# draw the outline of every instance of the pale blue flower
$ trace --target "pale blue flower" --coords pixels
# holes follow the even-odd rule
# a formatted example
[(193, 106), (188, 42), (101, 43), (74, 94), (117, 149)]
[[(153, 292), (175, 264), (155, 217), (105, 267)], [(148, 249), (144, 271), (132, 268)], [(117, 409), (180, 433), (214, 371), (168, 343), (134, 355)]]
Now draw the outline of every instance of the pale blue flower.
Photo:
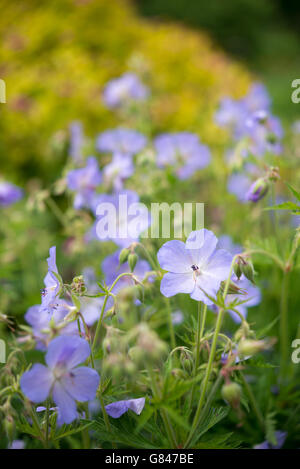
[(20, 381), (21, 390), (25, 394), (27, 398), (36, 403), (44, 402), (50, 395), (59, 409), (59, 424), (65, 423), (68, 424), (77, 418), (76, 401), (83, 402), (94, 400), (100, 379), (98, 373), (93, 369), (84, 366), (79, 368), (78, 365), (86, 360), (89, 356), (91, 352), (88, 342), (81, 338), (73, 336), (60, 336), (51, 341), (45, 358), (47, 366), (39, 364), (34, 364), (32, 368), (23, 374)]
[[(158, 253), (158, 260), (162, 269), (168, 271), (164, 276), (162, 280), (160, 289), (162, 294), (167, 297), (182, 293), (190, 294), (191, 298), (209, 305), (213, 303), (205, 294), (215, 297), (222, 281), (226, 280), (229, 274), (232, 260), (232, 256), (226, 251), (221, 249), (216, 250), (218, 241), (214, 234), (210, 231), (203, 229), (204, 230), (195, 231), (190, 234), (185, 244), (181, 241), (175, 240), (166, 242), (160, 249)], [(193, 249), (189, 247), (193, 245)]]
[(210, 152), (207, 146), (200, 143), (200, 141), (197, 135), (187, 132), (179, 132), (181, 133), (166, 134), (162, 134), (155, 138), (154, 145), (156, 152), (157, 165), (162, 168), (168, 166), (172, 166), (174, 169), (179, 179), (186, 179), (192, 176), (195, 171), (202, 169), (209, 164), (211, 157)]
[(91, 200), (95, 192), (95, 190), (101, 182), (102, 178), (101, 172), (98, 166), (98, 163), (95, 157), (89, 157), (87, 160), (86, 166), (82, 168), (71, 170), (67, 175), (67, 182), (68, 188), (76, 193), (74, 201), (74, 208), (78, 209), (90, 206)]
[(147, 140), (145, 136), (135, 130), (123, 128), (118, 128), (114, 129), (108, 130), (102, 133), (97, 137), (96, 144), (96, 148), (101, 152), (117, 153), (130, 155), (134, 155), (138, 153), (146, 146)]
[(140, 101), (144, 100), (148, 97), (149, 93), (148, 89), (140, 80), (136, 74), (132, 73), (124, 73), (121, 77), (111, 80), (106, 86), (103, 92), (103, 100), (108, 108), (116, 108), (125, 104), (127, 104), (133, 101)]
[(20, 200), (23, 196), (23, 192), (20, 188), (13, 184), (5, 181), (1, 181), (0, 184), (0, 207), (5, 207), (13, 204)]

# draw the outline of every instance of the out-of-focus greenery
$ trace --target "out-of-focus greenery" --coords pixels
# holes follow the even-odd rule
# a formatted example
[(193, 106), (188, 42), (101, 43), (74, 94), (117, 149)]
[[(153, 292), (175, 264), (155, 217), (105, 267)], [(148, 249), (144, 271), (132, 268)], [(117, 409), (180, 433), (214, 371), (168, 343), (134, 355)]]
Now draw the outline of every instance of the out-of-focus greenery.
[(212, 0), (208, 2), (204, 0), (189, 0), (187, 8), (187, 0), (136, 0), (137, 4), (141, 13), (156, 20), (176, 20), (209, 33), (210, 37), (228, 53), (238, 59), (261, 77), (274, 98), (274, 111), (287, 121), (299, 116), (299, 108), (290, 102), (291, 81), (298, 77), (300, 64), (300, 44), (299, 25), (300, 9), (298, 0), (228, 0), (224, 1)]
[(39, 176), (50, 181), (63, 162), (65, 155), (63, 151), (57, 153), (57, 147), (63, 147), (64, 134), (71, 120), (80, 119), (90, 135), (116, 124), (114, 116), (101, 104), (101, 90), (107, 81), (129, 69), (138, 69), (155, 93), (156, 99), (152, 102), (150, 111), (154, 130), (184, 130), (197, 131), (208, 144), (224, 135), (212, 125), (212, 115), (221, 96), (228, 95), (239, 96), (245, 93), (249, 80), (248, 73), (240, 66), (231, 62), (213, 46), (206, 36), (175, 25), (157, 24), (140, 19), (127, 1), (92, 0), (88, 1), (64, 0), (45, 2), (30, 0), (23, 2), (3, 0), (0, 32), (2, 39), (0, 54), (0, 77), (6, 81), (7, 91), (7, 104), (0, 109), (0, 121), (1, 143), (0, 148), (1, 170), (5, 173), (18, 171), (18, 179)]

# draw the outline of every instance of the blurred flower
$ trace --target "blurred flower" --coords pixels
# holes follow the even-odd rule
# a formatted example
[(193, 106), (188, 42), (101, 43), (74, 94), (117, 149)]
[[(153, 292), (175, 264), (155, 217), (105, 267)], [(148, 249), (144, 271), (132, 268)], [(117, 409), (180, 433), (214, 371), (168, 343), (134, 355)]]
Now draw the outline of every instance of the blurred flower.
[[(145, 205), (139, 203), (139, 197), (136, 192), (129, 190), (124, 190), (111, 195), (103, 194), (95, 197), (91, 208), (94, 212), (97, 219), (92, 229), (87, 236), (87, 240), (96, 239), (103, 241), (111, 240), (121, 247), (127, 247), (133, 242), (138, 240), (141, 233), (145, 231), (150, 226), (150, 215)], [(102, 203), (103, 213), (99, 214), (99, 207), (100, 209)]]
[(281, 449), (285, 442), (287, 435), (287, 433), (282, 431), (276, 431), (275, 434), (277, 442), (275, 446), (267, 441), (265, 441), (259, 444), (254, 446), (254, 449)]
[(105, 409), (108, 415), (113, 418), (118, 418), (128, 411), (129, 409), (131, 410), (138, 415), (140, 415), (144, 407), (145, 403), (145, 398), (139, 398), (137, 399), (133, 399), (125, 400), (114, 402), (105, 406)]
[(263, 156), (267, 151), (277, 155), (282, 152), (281, 140), (283, 136), (283, 129), (280, 120), (276, 117), (261, 111), (253, 114), (246, 122), (247, 132), (250, 138), (250, 151), (257, 156)]
[(244, 99), (244, 102), (248, 112), (253, 112), (262, 110), (269, 111), (271, 104), (271, 99), (267, 90), (265, 86), (261, 83), (253, 83), (250, 88), (248, 93)]
[(201, 144), (197, 135), (187, 132), (180, 132), (182, 133), (166, 134), (162, 134), (155, 138), (154, 145), (156, 152), (157, 165), (162, 168), (169, 165), (175, 168), (177, 176), (181, 179), (186, 179), (193, 175), (194, 172), (205, 167), (209, 164), (211, 156), (208, 147), (205, 145)]
[(95, 157), (88, 157), (87, 163), (85, 167), (69, 171), (67, 175), (67, 185), (69, 189), (76, 192), (76, 195), (74, 201), (74, 208), (79, 209), (85, 207), (89, 207), (92, 198), (97, 187), (101, 182), (102, 178), (101, 173), (98, 166), (98, 163)]
[(122, 154), (118, 153), (115, 153), (112, 158), (112, 162), (104, 167), (104, 180), (108, 185), (112, 185), (115, 191), (120, 191), (123, 187), (124, 180), (128, 178), (132, 175), (134, 171), (134, 167), (131, 155)]
[(37, 341), (37, 350), (46, 350), (46, 345), (49, 337), (46, 331), (52, 329), (57, 331), (61, 335), (78, 335), (78, 327), (76, 321), (69, 323), (64, 326), (64, 318), (70, 313), (70, 305), (65, 300), (57, 299), (57, 306), (54, 310), (51, 318), (46, 310), (41, 310), (41, 305), (33, 305), (26, 311), (25, 318), (28, 324), (32, 327), (34, 339)]
[(75, 121), (70, 124), (69, 128), (70, 132), (70, 146), (69, 151), (72, 158), (76, 163), (82, 163), (83, 159), (82, 151), (83, 143), (83, 138), (84, 140), (82, 126), (81, 122)]
[(219, 238), (217, 248), (220, 249), (224, 249), (234, 255), (241, 253), (243, 250), (242, 246), (239, 245), (234, 243), (229, 235), (221, 235)]
[[(123, 263), (120, 267), (119, 261), (119, 257), (120, 251), (118, 251), (108, 256), (102, 261), (102, 270), (105, 276), (105, 281), (108, 285), (112, 285), (112, 284), (119, 275), (123, 273), (130, 272), (128, 262)], [(147, 273), (151, 270), (150, 266), (146, 260), (141, 260), (139, 259), (136, 264), (133, 273), (138, 280), (142, 281)], [(112, 291), (115, 293), (128, 286), (133, 285), (133, 279), (129, 276), (123, 276), (118, 282)]]
[(133, 155), (141, 151), (145, 146), (147, 142), (146, 137), (140, 133), (134, 130), (122, 128), (117, 128), (115, 129), (108, 130), (100, 134), (97, 138), (96, 144), (96, 148), (101, 152), (106, 152), (126, 154)]
[(245, 133), (245, 125), (248, 114), (248, 111), (244, 101), (240, 100), (236, 100), (226, 97), (221, 100), (219, 109), (216, 112), (214, 117), (215, 123), (221, 127), (225, 127), (229, 129), (232, 133), (235, 139), (239, 139), (243, 137)]
[(0, 206), (4, 207), (13, 204), (18, 201), (23, 197), (23, 192), (20, 188), (13, 184), (5, 181), (1, 181), (0, 184)]
[(179, 310), (172, 312), (172, 321), (173, 325), (179, 325), (183, 322), (184, 318), (184, 317), (183, 313)]
[[(160, 249), (158, 253), (158, 258), (161, 268), (168, 271), (164, 276), (161, 282), (161, 293), (167, 297), (175, 295), (178, 293), (188, 293), (194, 300), (201, 301), (208, 305), (212, 304), (205, 293), (211, 296), (215, 296), (222, 282), (228, 277), (232, 260), (232, 256), (225, 250), (216, 250), (218, 241), (214, 234), (210, 231), (203, 229), (204, 230), (195, 231), (190, 234), (185, 245), (183, 242), (176, 240), (166, 242)], [(199, 242), (197, 247), (192, 249), (188, 247), (195, 243), (195, 239), (201, 239), (203, 235), (203, 243)]]
[(17, 450), (21, 450), (25, 449), (25, 444), (23, 440), (13, 440), (8, 449)]
[(132, 101), (139, 101), (144, 100), (149, 96), (149, 91), (147, 87), (143, 85), (138, 76), (133, 73), (124, 73), (121, 77), (111, 80), (106, 86), (103, 92), (103, 98), (104, 102), (108, 108), (116, 108), (120, 106), (131, 102)]
[(98, 373), (93, 369), (86, 367), (76, 367), (90, 356), (90, 348), (88, 342), (78, 337), (61, 336), (56, 338), (50, 342), (47, 353), (45, 358), (47, 366), (35, 363), (31, 369), (23, 374), (20, 381), (22, 392), (32, 401), (37, 403), (42, 402), (50, 395), (51, 395), (55, 403), (59, 408), (59, 425), (65, 423), (69, 424), (77, 417), (76, 404), (75, 400), (82, 402), (94, 400), (100, 379)]
[(48, 268), (48, 272), (44, 279), (45, 288), (42, 290), (41, 295), (42, 303), (39, 311), (46, 311), (50, 315), (52, 315), (58, 305), (58, 297), (60, 289), (60, 283), (57, 276), (58, 275), (58, 270), (56, 264), (56, 247), (54, 246), (49, 249), (49, 257), (47, 258)]
[(239, 200), (239, 201), (244, 203), (247, 201), (246, 196), (248, 190), (250, 185), (251, 185), (251, 179), (246, 175), (242, 173), (233, 173), (229, 178), (227, 182), (227, 188), (228, 192), (235, 195)]

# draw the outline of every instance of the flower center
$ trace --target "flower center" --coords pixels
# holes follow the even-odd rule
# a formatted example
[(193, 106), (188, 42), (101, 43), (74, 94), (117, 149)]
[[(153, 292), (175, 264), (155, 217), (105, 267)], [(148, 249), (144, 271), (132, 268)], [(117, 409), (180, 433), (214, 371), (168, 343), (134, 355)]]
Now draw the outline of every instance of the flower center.
[(197, 265), (193, 264), (191, 267), (192, 270), (195, 271), (199, 270), (199, 267)]

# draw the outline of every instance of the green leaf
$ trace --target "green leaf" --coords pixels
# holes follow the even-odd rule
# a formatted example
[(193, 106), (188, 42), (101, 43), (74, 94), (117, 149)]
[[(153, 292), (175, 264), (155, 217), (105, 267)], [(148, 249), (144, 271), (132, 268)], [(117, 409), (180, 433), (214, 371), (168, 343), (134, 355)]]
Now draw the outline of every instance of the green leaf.
[[(74, 427), (74, 423), (73, 425), (63, 425), (59, 430), (54, 437), (53, 441), (55, 442), (55, 441), (68, 436), (72, 435), (76, 433), (81, 432), (92, 425), (93, 421), (82, 421), (80, 422), (80, 424)], [(81, 423), (82, 422), (84, 422), (85, 423)]]
[(300, 192), (296, 191), (290, 184), (286, 183), (287, 186), (293, 194), (298, 201), (300, 202)]
[(300, 206), (290, 201), (289, 201), (278, 204), (271, 207), (267, 207), (263, 209), (265, 210), (290, 210), (298, 213), (299, 212), (300, 214)]

